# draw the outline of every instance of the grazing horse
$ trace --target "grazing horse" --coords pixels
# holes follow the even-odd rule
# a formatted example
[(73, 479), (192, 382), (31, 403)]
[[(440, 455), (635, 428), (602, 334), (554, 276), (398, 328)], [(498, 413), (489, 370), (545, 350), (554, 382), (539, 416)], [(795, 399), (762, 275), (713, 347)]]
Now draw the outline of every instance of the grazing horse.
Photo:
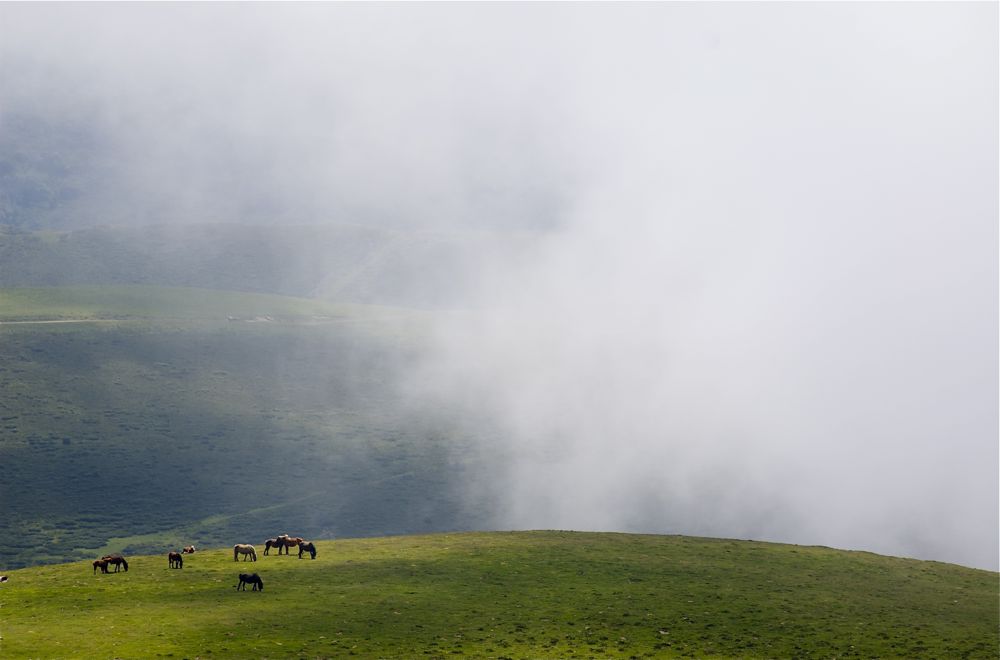
[(192, 544), (188, 546), (184, 547), (181, 552), (184, 554), (192, 554), (195, 552), (195, 548)]
[(281, 550), (284, 549), (284, 554), (289, 554), (289, 548), (304, 542), (304, 540), (300, 537), (291, 537), (286, 534), (278, 537), (277, 539), (282, 545), (279, 549), (279, 555), (281, 554)]
[(298, 556), (300, 560), (304, 552), (308, 552), (311, 556), (311, 559), (315, 559), (316, 555), (316, 549), (314, 543), (310, 541), (300, 541), (298, 545), (299, 545), (299, 551)]
[(99, 567), (102, 573), (107, 574), (108, 572), (108, 559), (98, 559), (93, 562), (93, 571), (95, 575)]
[(170, 568), (177, 568), (179, 569), (183, 567), (183, 559), (182, 554), (177, 552), (172, 551), (168, 553), (168, 564)]
[(253, 545), (247, 544), (236, 544), (233, 549), (234, 551), (234, 561), (238, 561), (238, 555), (243, 554), (243, 561), (246, 561), (248, 557), (253, 561), (257, 561), (257, 554)]
[(265, 555), (269, 555), (269, 550), (272, 548), (277, 548), (280, 555), (280, 551), (283, 546), (283, 542), (276, 538), (275, 538), (265, 540), (265, 549), (263, 553)]
[(260, 591), (263, 591), (264, 586), (262, 580), (259, 575), (255, 573), (249, 574), (239, 574), (239, 585), (236, 585), (236, 589), (245, 591), (246, 584), (253, 584), (252, 591), (258, 591), (258, 586)]
[(115, 573), (119, 572), (119, 568), (124, 568), (126, 573), (128, 570), (128, 563), (122, 555), (117, 554), (113, 555), (107, 555), (101, 558), (102, 560), (106, 560), (108, 565), (115, 565)]

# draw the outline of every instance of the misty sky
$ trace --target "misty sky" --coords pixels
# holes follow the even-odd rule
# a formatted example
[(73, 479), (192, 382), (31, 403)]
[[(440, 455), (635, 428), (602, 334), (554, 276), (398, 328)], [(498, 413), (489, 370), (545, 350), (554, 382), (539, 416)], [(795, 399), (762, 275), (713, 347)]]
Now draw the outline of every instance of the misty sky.
[(476, 312), (442, 315), (425, 366), (406, 386), (441, 408), (480, 423), (483, 440), (508, 448), (492, 477), (470, 485), (470, 496), (496, 499), (496, 527), (567, 528), (681, 533), (819, 544), (998, 568), (998, 11), (996, 3), (893, 3), (387, 4), (0, 4), (0, 121), (24, 113), (86, 126), (96, 135), (98, 183), (80, 202), (82, 211), (110, 222), (353, 222), (451, 232), (476, 230), (538, 232), (518, 264), (467, 273)]

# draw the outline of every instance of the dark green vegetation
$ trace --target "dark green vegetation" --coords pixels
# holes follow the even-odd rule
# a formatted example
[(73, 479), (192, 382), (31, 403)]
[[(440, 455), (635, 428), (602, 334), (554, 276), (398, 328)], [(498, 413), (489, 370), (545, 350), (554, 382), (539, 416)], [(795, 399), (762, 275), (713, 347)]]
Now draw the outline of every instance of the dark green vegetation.
[[(0, 653), (7, 657), (420, 657), (723, 657), (996, 658), (998, 650), (997, 574), (949, 565), (819, 548), (700, 538), (556, 532), (459, 534), (319, 542), (317, 560), (267, 556), (254, 563), (235, 563), (228, 547), (187, 556), (182, 570), (168, 569), (166, 554), (130, 558), (130, 572), (96, 576), (87, 562), (18, 570), (0, 590)], [(265, 584), (264, 592), (238, 592), (233, 588), (240, 572), (259, 572)]]
[(0, 569), (93, 556), (109, 543), (129, 553), (156, 551), (165, 546), (225, 544), (235, 535), (253, 543), (286, 531), (312, 537), (363, 536), (482, 527), (478, 513), (466, 505), (459, 488), (466, 474), (451, 458), (464, 452), (468, 463), (476, 458), (435, 424), (433, 411), (414, 411), (396, 386), (402, 371), (410, 368), (423, 328), (419, 312), (375, 306), (342, 305), (270, 295), (152, 287), (77, 287), (0, 290), (0, 499), (5, 513), (0, 521)]

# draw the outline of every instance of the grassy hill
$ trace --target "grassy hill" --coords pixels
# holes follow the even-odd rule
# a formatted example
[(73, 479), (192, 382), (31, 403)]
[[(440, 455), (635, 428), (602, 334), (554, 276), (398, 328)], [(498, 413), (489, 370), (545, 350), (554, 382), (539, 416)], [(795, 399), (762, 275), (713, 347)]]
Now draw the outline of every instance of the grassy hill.
[[(473, 533), (319, 542), (317, 560), (262, 555), (257, 563), (234, 563), (231, 548), (212, 549), (187, 556), (182, 570), (168, 569), (165, 554), (130, 558), (130, 572), (95, 576), (88, 562), (17, 570), (0, 589), (0, 655), (11, 657), (149, 658), (154, 657), (482, 657), (486, 658), (591, 657), (769, 657), (996, 658), (998, 651), (998, 574), (950, 565), (820, 548), (689, 537), (553, 532)], [(236, 592), (237, 574), (244, 571), (260, 573), (264, 592)]]
[(176, 226), (96, 227), (73, 230), (28, 231), (0, 225), (0, 287), (12, 288), (93, 285), (154, 285), (275, 294), (369, 304), (432, 308), (450, 307), (459, 302), (473, 265), (492, 260), (512, 259), (528, 250), (531, 236), (478, 232), (455, 234), (367, 228), (349, 224), (266, 226), (203, 223)]
[(462, 443), (428, 414), (415, 415), (394, 385), (401, 370), (409, 369), (422, 333), (421, 313), (397, 308), (333, 303), (271, 295), (174, 288), (118, 286), (0, 290), (0, 497), (5, 512), (0, 521), (0, 569), (92, 556), (111, 542), (131, 553), (157, 550), (165, 545), (226, 543), (236, 530), (262, 538), (288, 526), (314, 537), (361, 536), (482, 528), (482, 520), (461, 495), (462, 468), (451, 459)]

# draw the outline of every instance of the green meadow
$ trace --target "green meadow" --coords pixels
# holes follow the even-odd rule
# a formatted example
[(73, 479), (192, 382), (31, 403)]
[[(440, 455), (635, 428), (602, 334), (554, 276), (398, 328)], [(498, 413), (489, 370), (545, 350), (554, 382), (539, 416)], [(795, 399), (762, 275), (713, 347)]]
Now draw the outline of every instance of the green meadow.
[(163, 321), (167, 320), (264, 322), (270, 320), (323, 323), (352, 320), (373, 320), (382, 317), (415, 317), (416, 313), (408, 310), (372, 305), (340, 304), (326, 301), (261, 293), (240, 292), (186, 287), (120, 285), (78, 285), (59, 287), (25, 287), (0, 290), (0, 323), (10, 324), (20, 321), (116, 320), (122, 321), (145, 319)]
[[(17, 658), (287, 658), (363, 657), (367, 658), (464, 657), (500, 658), (715, 657), (764, 658), (996, 658), (998, 646), (998, 574), (958, 566), (822, 548), (691, 537), (559, 532), (492, 532), (319, 541), (317, 559), (260, 555), (258, 562), (234, 562), (231, 548), (204, 549), (185, 557), (184, 569), (168, 569), (166, 553), (131, 557), (128, 573), (95, 574), (87, 561), (14, 570), (0, 589), (0, 655)], [(239, 572), (257, 572), (264, 581), (264, 592), (235, 590)]]

